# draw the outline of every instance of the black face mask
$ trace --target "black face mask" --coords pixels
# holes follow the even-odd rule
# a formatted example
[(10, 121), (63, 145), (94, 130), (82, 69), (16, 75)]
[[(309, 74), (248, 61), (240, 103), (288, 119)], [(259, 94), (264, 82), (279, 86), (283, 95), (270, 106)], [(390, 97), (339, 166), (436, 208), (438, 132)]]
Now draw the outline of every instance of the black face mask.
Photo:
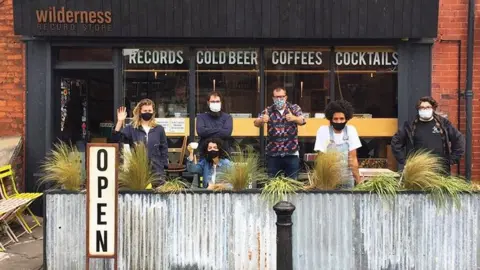
[(153, 113), (141, 113), (141, 117), (144, 121), (148, 121), (152, 119), (153, 115)]
[(213, 150), (209, 151), (207, 151), (206, 155), (206, 159), (210, 161), (214, 159), (215, 158), (219, 157), (219, 151)]
[(345, 127), (346, 126), (346, 122), (342, 123), (337, 123), (331, 122), (332, 127), (336, 130), (338, 131), (342, 131)]

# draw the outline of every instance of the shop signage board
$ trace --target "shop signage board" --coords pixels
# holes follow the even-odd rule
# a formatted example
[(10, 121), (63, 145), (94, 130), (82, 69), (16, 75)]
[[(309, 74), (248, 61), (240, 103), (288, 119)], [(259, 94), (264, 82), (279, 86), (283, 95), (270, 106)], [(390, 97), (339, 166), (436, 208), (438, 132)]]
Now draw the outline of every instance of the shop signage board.
[(118, 217), (117, 213), (118, 199), (118, 178), (119, 156), (119, 149), (118, 144), (112, 144), (92, 143), (87, 145), (87, 240), (87, 266), (89, 258), (116, 258), (117, 252), (117, 227)]
[[(244, 65), (257, 66), (259, 62), (257, 50), (196, 50), (196, 64), (201, 65)], [(393, 51), (351, 51), (345, 52), (339, 51), (334, 53), (336, 66), (398, 66), (398, 53)], [(124, 55), (128, 57), (127, 64), (132, 65), (179, 65), (183, 64), (188, 56), (183, 50), (130, 49), (126, 49)], [(325, 62), (322, 51), (314, 50), (274, 50), (268, 51), (270, 64), (275, 65), (316, 66), (321, 66)]]
[[(439, 0), (405, 1), (351, 0), (347, 1), (327, 0), (300, 0), (293, 3), (289, 0), (252, 1), (246, 0), (237, 0), (232, 3), (225, 1), (216, 1), (206, 5), (204, 1), (171, 0), (149, 1), (109, 0), (80, 0), (70, 1), (44, 0), (40, 1), (24, 0), (13, 0), (15, 34), (20, 35), (45, 36), (72, 36), (95, 37), (104, 36), (125, 38), (129, 37), (194, 38), (202, 39), (211, 38), (250, 38), (281, 39), (286, 38), (299, 40), (304, 39), (315, 39), (310, 43), (315, 43), (319, 39), (391, 39), (414, 38), (436, 38), (438, 29)], [(245, 16), (230, 16), (233, 14), (249, 14)], [(234, 39), (226, 42), (233, 43)]]

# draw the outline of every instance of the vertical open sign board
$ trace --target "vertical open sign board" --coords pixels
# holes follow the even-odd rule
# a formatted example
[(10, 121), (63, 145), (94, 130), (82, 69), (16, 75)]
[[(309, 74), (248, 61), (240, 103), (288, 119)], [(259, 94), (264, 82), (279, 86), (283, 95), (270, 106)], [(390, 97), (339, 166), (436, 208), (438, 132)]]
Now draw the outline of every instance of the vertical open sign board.
[(118, 215), (117, 211), (118, 199), (118, 177), (119, 155), (119, 148), (117, 144), (109, 144), (93, 143), (87, 145), (87, 240), (87, 270), (90, 258), (113, 258), (115, 261), (115, 270), (116, 268), (117, 242), (117, 225)]

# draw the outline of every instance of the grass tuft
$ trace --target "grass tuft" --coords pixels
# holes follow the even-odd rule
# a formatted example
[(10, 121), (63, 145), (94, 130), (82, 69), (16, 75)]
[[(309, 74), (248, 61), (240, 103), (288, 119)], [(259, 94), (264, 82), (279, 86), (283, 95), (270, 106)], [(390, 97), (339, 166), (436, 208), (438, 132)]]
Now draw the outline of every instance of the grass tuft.
[(403, 185), (406, 189), (422, 191), (430, 193), (433, 200), (438, 207), (443, 207), (450, 201), (454, 202), (455, 206), (460, 207), (459, 193), (472, 191), (472, 187), (465, 181), (459, 177), (451, 176), (444, 176), (446, 175), (442, 165), (442, 159), (426, 151), (419, 151), (412, 154), (407, 158), (406, 165), (402, 174), (401, 180)]
[(179, 193), (186, 190), (188, 186), (183, 180), (180, 176), (175, 178), (169, 179), (162, 185), (156, 189), (157, 192), (162, 193), (172, 193), (174, 194)]
[(303, 183), (283, 176), (278, 176), (266, 182), (265, 186), (262, 191), (262, 197), (269, 203), (273, 206), (280, 201), (284, 200), (286, 195), (296, 193), (296, 191), (303, 189)]
[[(253, 147), (249, 146), (246, 147), (245, 152), (237, 145), (236, 152), (242, 153), (238, 155), (233, 155), (229, 158), (232, 162), (232, 166), (228, 167), (225, 172), (221, 174), (221, 181), (227, 184), (229, 183), (234, 191), (240, 191), (248, 188), (250, 184), (256, 182), (260, 182), (267, 178), (266, 174), (264, 170), (261, 165), (261, 160), (259, 154), (255, 151)], [(221, 185), (215, 188), (221, 189), (223, 186)]]
[(394, 176), (389, 174), (380, 174), (382, 175), (377, 175), (369, 178), (365, 181), (358, 185), (353, 188), (354, 191), (366, 191), (371, 193), (375, 193), (379, 195), (381, 199), (391, 204), (392, 204), (397, 193), (401, 188), (400, 184)]
[(158, 178), (157, 174), (153, 172), (149, 161), (146, 147), (143, 143), (139, 143), (130, 151), (125, 151), (123, 155), (124, 160), (124, 164), (121, 166), (119, 176), (119, 187), (123, 189), (136, 191), (143, 190), (150, 184), (154, 182)]
[(54, 144), (53, 148), (41, 166), (41, 170), (44, 174), (40, 179), (40, 184), (53, 183), (54, 188), (59, 188), (71, 191), (79, 191), (84, 184), (84, 180), (82, 176), (82, 171), (81, 154), (76, 147), (67, 144), (62, 142)]
[(341, 164), (339, 161), (341, 155), (337, 152), (329, 152), (325, 153), (319, 153), (316, 158), (313, 168), (308, 171), (308, 176), (309, 184), (306, 189), (331, 190), (337, 189), (342, 182), (341, 168)]

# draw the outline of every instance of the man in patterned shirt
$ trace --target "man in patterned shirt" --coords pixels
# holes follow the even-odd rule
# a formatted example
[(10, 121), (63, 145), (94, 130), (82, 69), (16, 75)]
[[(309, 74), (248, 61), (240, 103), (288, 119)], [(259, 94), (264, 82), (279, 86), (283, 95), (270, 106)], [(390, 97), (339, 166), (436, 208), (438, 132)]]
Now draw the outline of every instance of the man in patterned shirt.
[(268, 176), (273, 177), (282, 172), (288, 177), (296, 179), (300, 168), (299, 159), (298, 125), (306, 125), (300, 106), (293, 104), (287, 102), (287, 95), (286, 90), (282, 87), (276, 87), (273, 91), (273, 99), (274, 105), (267, 107), (254, 122), (255, 127), (260, 127), (267, 122), (268, 136), (268, 142), (266, 148)]

